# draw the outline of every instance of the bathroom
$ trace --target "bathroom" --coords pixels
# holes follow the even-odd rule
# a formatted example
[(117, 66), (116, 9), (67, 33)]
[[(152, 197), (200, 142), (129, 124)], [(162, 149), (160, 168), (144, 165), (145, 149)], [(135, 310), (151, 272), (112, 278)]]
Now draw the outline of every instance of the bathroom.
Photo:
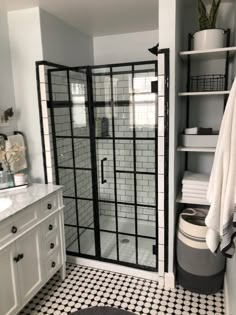
[[(177, 227), (180, 212), (190, 204), (199, 208), (199, 203), (184, 202), (179, 193), (184, 170), (200, 173), (209, 174), (214, 156), (210, 150), (203, 152), (186, 152), (180, 144), (179, 136), (186, 127), (208, 127), (219, 130), (227, 97), (220, 95), (191, 98), (179, 94), (184, 94), (188, 77), (188, 56), (180, 56), (180, 52), (191, 50), (188, 46), (188, 34), (196, 31), (198, 26), (196, 1), (151, 0), (147, 5), (138, 1), (103, 1), (99, 4), (83, 0), (66, 5), (61, 1), (49, 3), (39, 0), (39, 7), (35, 7), (33, 1), (1, 1), (0, 13), (2, 18), (0, 36), (4, 44), (0, 62), (4, 74), (0, 80), (1, 96), (0, 111), (12, 108), (14, 113), (7, 123), (0, 123), (0, 134), (12, 135), (15, 131), (22, 132), (25, 139), (27, 167), (25, 172), (30, 183), (63, 185), (63, 190), (51, 191), (45, 202), (53, 207), (60, 206), (57, 223), (60, 234), (61, 258), (61, 278), (66, 277), (63, 283), (57, 275), (48, 277), (47, 283), (30, 293), (24, 309), (15, 308), (25, 314), (69, 314), (85, 307), (110, 305), (139, 314), (163, 314), (167, 313), (186, 314), (223, 314), (223, 302), (226, 314), (233, 314), (236, 281), (234, 273), (235, 257), (227, 261), (224, 290), (212, 295), (192, 293), (192, 301), (188, 302), (188, 291), (178, 286), (176, 258)], [(128, 282), (136, 279), (140, 281), (136, 299), (137, 304), (132, 304), (128, 295), (121, 300), (111, 297), (108, 289), (103, 297), (92, 291), (93, 297), (83, 298), (75, 294), (69, 300), (63, 296), (65, 304), (54, 299), (70, 288), (75, 277), (82, 287), (91, 274), (100, 282), (93, 286), (101, 286), (110, 277)], [(209, 69), (202, 73), (194, 59), (193, 70), (198, 74), (227, 72), (228, 85), (221, 90), (229, 90), (236, 72), (235, 49), (235, 30), (236, 8), (233, 0), (222, 0), (219, 11), (218, 21), (219, 27), (231, 30), (229, 46), (233, 47), (228, 59), (227, 68), (221, 59), (215, 61), (201, 60), (203, 67)], [(141, 287), (149, 287), (148, 296), (143, 300)], [(148, 50), (159, 43), (158, 56)], [(127, 290), (117, 284), (118, 296)], [(47, 201), (52, 194), (57, 194), (56, 200)], [(165, 295), (174, 300), (167, 305)], [(5, 314), (17, 314), (14, 310)], [(185, 104), (190, 99), (193, 104)], [(108, 304), (109, 299), (116, 302)]]

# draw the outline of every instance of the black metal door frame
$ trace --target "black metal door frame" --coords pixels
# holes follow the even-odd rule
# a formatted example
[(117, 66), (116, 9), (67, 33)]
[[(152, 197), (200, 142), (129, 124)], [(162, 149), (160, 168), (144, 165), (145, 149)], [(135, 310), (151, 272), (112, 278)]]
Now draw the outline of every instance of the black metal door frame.
[[(87, 67), (62, 67), (58, 69), (51, 69), (47, 71), (49, 92), (49, 102), (48, 106), (50, 109), (52, 134), (55, 169), (55, 176), (56, 184), (60, 186), (59, 173), (59, 169), (72, 169), (74, 174), (74, 181), (75, 197), (69, 196), (63, 196), (63, 198), (71, 199), (75, 200), (76, 214), (76, 225), (64, 224), (77, 229), (78, 247), (78, 252), (81, 256), (86, 258), (91, 256), (80, 253), (80, 234), (79, 229), (94, 230), (95, 236), (95, 258), (99, 260), (100, 254), (100, 245), (99, 222), (98, 194), (97, 187), (97, 178), (96, 155), (95, 128), (94, 112), (92, 104), (93, 104), (93, 98), (91, 76), (90, 74), (91, 70), (89, 66)], [(86, 77), (88, 102), (87, 101), (90, 130), (90, 136), (75, 136), (73, 130), (73, 124), (72, 109), (73, 103), (71, 97), (70, 71), (78, 72), (85, 71)], [(88, 168), (76, 167), (75, 158), (74, 142), (73, 139), (86, 139), (90, 140), (91, 168), (93, 188), (92, 186), (93, 199), (78, 197), (77, 186), (77, 181), (76, 170), (88, 171)], [(54, 108), (58, 106), (61, 107), (64, 103), (69, 109), (71, 136), (57, 136), (55, 128), (54, 112)], [(63, 101), (59, 104), (53, 100), (52, 79), (51, 77), (53, 73), (57, 73), (59, 72), (66, 72), (67, 86), (68, 98), (68, 102)], [(60, 139), (65, 138), (71, 138), (72, 146), (72, 152), (73, 168), (58, 166), (56, 138)], [(77, 200), (87, 200), (93, 202), (94, 229), (89, 227), (80, 225), (79, 220)], [(71, 255), (76, 255), (72, 252), (67, 252)]]

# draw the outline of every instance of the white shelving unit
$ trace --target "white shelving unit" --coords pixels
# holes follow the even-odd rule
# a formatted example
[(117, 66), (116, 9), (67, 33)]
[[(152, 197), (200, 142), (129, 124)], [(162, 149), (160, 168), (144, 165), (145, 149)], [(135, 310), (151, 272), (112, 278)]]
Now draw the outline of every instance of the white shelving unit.
[[(234, 47), (228, 47), (216, 49), (192, 51), (184, 51), (180, 52), (180, 58), (185, 62), (190, 62), (191, 57), (191, 61), (198, 62), (205, 61), (222, 60), (226, 58), (229, 60), (236, 55), (236, 46)], [(178, 97), (208, 97), (215, 96), (224, 97), (229, 95), (230, 91), (226, 90), (219, 91), (207, 91), (197, 92), (185, 91), (178, 93)], [(195, 198), (197, 199), (191, 198), (183, 198), (181, 190), (177, 197), (176, 202), (182, 204), (192, 204), (196, 205), (209, 206), (209, 201), (202, 199)], [(215, 147), (208, 147), (210, 148), (202, 147), (185, 147), (181, 145), (177, 147), (177, 151), (182, 152), (210, 153), (214, 153), (216, 149)]]
[(216, 148), (212, 147), (214, 148), (198, 147), (190, 147), (178, 146), (177, 149), (177, 151), (184, 152), (206, 152), (213, 153), (215, 152)]

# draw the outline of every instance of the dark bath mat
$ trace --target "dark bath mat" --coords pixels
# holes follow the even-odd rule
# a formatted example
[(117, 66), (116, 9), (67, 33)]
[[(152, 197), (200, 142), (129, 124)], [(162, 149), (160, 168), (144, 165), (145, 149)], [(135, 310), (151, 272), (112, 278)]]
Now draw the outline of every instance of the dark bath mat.
[(110, 315), (128, 315), (135, 314), (133, 313), (116, 308), (108, 307), (91, 307), (93, 308), (88, 308), (77, 311), (78, 312), (71, 313), (71, 315), (105, 315), (103, 314)]

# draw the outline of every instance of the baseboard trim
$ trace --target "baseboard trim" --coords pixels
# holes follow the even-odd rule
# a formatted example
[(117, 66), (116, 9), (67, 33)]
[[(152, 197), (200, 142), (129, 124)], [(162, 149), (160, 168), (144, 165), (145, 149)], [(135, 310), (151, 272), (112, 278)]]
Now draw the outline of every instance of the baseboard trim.
[(128, 275), (154, 281), (157, 281), (159, 286), (163, 286), (163, 278), (161, 278), (157, 272), (152, 272), (123, 266), (115, 264), (108, 263), (84, 258), (71, 256), (67, 256), (67, 262), (76, 264), (89, 267), (105, 270), (115, 272), (122, 274)]
[(230, 315), (229, 300), (228, 288), (228, 284), (226, 275), (225, 274), (224, 281), (224, 299), (225, 311), (225, 315)]
[(175, 276), (174, 272), (170, 273), (165, 273), (164, 278), (164, 287), (167, 288), (173, 288), (171, 289), (175, 288)]

